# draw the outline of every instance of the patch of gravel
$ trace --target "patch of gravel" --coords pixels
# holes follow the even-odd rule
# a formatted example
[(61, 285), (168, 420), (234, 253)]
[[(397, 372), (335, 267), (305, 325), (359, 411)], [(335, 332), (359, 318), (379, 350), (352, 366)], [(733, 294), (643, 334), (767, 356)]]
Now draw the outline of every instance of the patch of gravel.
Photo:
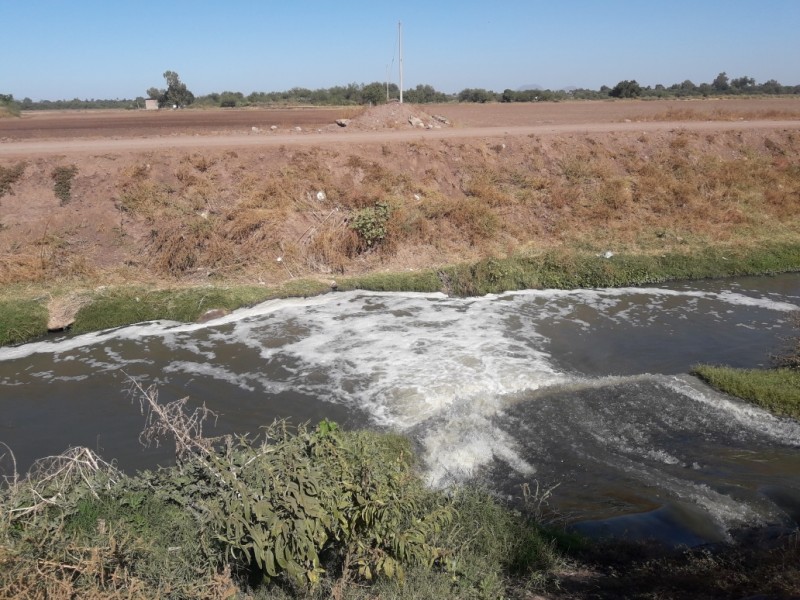
[(450, 122), (446, 117), (439, 115), (431, 115), (425, 112), (417, 105), (405, 103), (393, 102), (368, 108), (361, 114), (348, 121), (346, 128), (361, 131), (374, 131), (392, 129), (438, 129), (450, 126)]

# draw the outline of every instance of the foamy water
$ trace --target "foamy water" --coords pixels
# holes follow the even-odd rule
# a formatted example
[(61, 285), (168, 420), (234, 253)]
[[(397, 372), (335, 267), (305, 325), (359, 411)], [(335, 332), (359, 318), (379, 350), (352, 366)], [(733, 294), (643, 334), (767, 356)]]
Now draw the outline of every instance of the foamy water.
[[(19, 434), (25, 424), (13, 418), (14, 406), (38, 401), (52, 392), (62, 408), (72, 394), (85, 394), (86, 385), (104, 386), (107, 396), (118, 395), (128, 375), (158, 384), (164, 399), (189, 394), (195, 402), (211, 402), (234, 429), (255, 429), (275, 415), (329, 416), (325, 407), (361, 416), (353, 423), (409, 433), (421, 448), (429, 483), (439, 486), (487, 473), (501, 473), (504, 480), (520, 482), (543, 478), (550, 482), (582, 476), (596, 489), (604, 476), (613, 486), (639, 485), (642, 505), (662, 501), (685, 503), (708, 513), (723, 528), (743, 523), (776, 520), (779, 511), (748, 491), (742, 499), (718, 482), (707, 484), (711, 464), (700, 452), (723, 452), (727, 439), (766, 452), (775, 446), (790, 463), (800, 441), (798, 425), (715, 393), (689, 377), (674, 377), (699, 359), (752, 367), (765, 361), (788, 330), (787, 319), (800, 302), (800, 292), (762, 292), (734, 282), (682, 289), (645, 288), (519, 292), (468, 299), (449, 298), (439, 294), (338, 293), (307, 299), (271, 301), (204, 324), (153, 322), (91, 334), (0, 349), (0, 408), (11, 412), (7, 429), (0, 417), (0, 442)], [(579, 475), (589, 463), (599, 476)], [(800, 488), (795, 472), (789, 484)]]

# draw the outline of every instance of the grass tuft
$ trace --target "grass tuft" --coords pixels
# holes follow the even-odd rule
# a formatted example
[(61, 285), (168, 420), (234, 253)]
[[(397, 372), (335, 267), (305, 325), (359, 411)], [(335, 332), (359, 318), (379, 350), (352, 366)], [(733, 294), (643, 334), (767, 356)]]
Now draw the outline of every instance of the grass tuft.
[(16, 300), (0, 300), (0, 346), (28, 342), (47, 333), (48, 316), (46, 307), (42, 303), (25, 298)]
[(698, 365), (692, 369), (692, 373), (720, 391), (748, 401), (777, 414), (800, 419), (800, 371), (786, 368), (766, 370), (754, 369), (736, 369), (728, 367), (705, 365)]

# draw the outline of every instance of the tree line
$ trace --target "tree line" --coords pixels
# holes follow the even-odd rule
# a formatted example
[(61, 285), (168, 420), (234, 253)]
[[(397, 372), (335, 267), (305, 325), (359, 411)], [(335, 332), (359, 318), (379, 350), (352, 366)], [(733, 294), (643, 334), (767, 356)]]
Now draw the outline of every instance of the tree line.
[[(620, 81), (613, 87), (601, 86), (599, 90), (580, 88), (555, 90), (545, 89), (506, 89), (501, 92), (479, 88), (466, 88), (454, 94), (438, 91), (430, 84), (420, 84), (403, 92), (405, 102), (418, 104), (456, 102), (522, 102), (559, 101), (573, 99), (644, 98), (672, 98), (747, 95), (800, 95), (800, 85), (784, 85), (773, 79), (760, 83), (750, 76), (731, 78), (723, 71), (710, 82), (697, 84), (689, 80), (669, 85), (642, 86), (635, 80)], [(336, 106), (349, 105), (375, 105), (400, 98), (397, 84), (376, 81), (366, 84), (352, 83), (345, 85), (314, 89), (295, 87), (285, 91), (261, 92), (255, 91), (247, 95), (237, 91), (224, 91), (195, 96), (180, 79), (175, 71), (167, 71), (163, 74), (167, 87), (162, 89), (154, 87), (147, 90), (147, 97), (157, 100), (160, 107), (236, 107), (290, 105)], [(77, 109), (103, 108), (134, 109), (144, 108), (146, 98), (142, 96), (131, 99), (96, 99), (48, 100), (34, 101), (27, 97), (18, 102), (11, 94), (0, 94), (4, 104), (19, 110)]]

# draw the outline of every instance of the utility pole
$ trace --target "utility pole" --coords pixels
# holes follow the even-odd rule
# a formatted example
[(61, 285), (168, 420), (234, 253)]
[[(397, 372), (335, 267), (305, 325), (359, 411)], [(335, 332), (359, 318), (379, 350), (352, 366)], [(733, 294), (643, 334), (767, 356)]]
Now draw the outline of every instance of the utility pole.
[(398, 29), (399, 51), (399, 75), (400, 99), (400, 103), (403, 104), (403, 66), (402, 43), (402, 23), (398, 21)]

